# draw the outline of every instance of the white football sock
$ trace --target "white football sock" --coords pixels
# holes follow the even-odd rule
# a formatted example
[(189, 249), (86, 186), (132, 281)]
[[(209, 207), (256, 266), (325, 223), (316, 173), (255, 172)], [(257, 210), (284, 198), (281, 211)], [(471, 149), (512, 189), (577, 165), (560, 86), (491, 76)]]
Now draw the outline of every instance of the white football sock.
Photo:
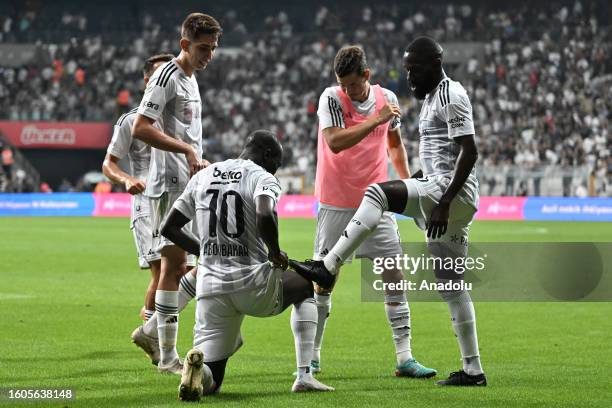
[[(180, 313), (193, 298), (195, 297), (196, 277), (189, 272), (183, 276), (180, 281), (178, 293), (178, 312)], [(142, 329), (147, 336), (158, 338), (157, 327), (158, 326), (157, 319), (157, 314), (152, 311), (152, 315), (147, 320)]]
[(451, 317), (453, 328), (457, 338), (463, 361), (463, 370), (470, 375), (475, 375), (483, 373), (479, 356), (478, 341), (477, 337), (475, 312), (471, 298), (468, 292), (464, 291), (456, 291), (440, 292), (441, 296), (447, 303)]
[(312, 359), (319, 362), (321, 361), (321, 355), (320, 357), (323, 336), (326, 326), (326, 322), (329, 317), (332, 305), (331, 300), (331, 295), (322, 295), (315, 293), (314, 298), (317, 310), (317, 323)]
[(388, 209), (388, 205), (386, 197), (380, 186), (376, 184), (372, 184), (367, 189), (360, 205), (352, 219), (342, 234), (339, 240), (323, 260), (325, 266), (331, 273), (336, 274), (340, 266), (367, 238), (373, 230), (377, 227), (384, 212)]
[[(395, 346), (397, 363), (399, 365), (413, 358), (411, 351), (411, 333), (410, 310), (406, 299), (406, 295), (385, 296), (385, 311), (392, 331), (393, 341)], [(390, 305), (387, 303), (399, 303), (399, 305)]]
[(291, 315), (291, 326), (294, 337), (296, 357), (298, 372), (298, 378), (302, 378), (305, 374), (310, 374), (310, 363), (312, 356), (315, 334), (317, 327), (317, 308), (313, 298), (309, 298), (294, 306)]
[(180, 280), (178, 292), (178, 308), (179, 312), (183, 310), (186, 306), (196, 295), (196, 277), (190, 271), (182, 276)]
[(172, 364), (179, 359), (176, 346), (178, 327), (178, 291), (171, 291), (157, 290), (155, 298), (158, 326), (158, 334), (160, 349), (160, 366), (167, 366)]
[(144, 323), (143, 328), (144, 333), (148, 336), (151, 337), (157, 338), (158, 336), (157, 330), (158, 322), (158, 316), (157, 312), (154, 312), (152, 316)]
[(153, 310), (145, 309), (144, 314), (145, 318), (145, 322), (146, 321), (150, 320), (153, 315), (155, 311)]

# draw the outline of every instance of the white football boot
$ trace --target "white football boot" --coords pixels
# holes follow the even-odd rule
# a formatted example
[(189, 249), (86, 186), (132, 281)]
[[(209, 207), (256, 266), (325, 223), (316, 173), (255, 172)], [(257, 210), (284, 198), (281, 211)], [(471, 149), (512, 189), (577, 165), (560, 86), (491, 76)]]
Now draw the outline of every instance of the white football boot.
[(182, 375), (183, 371), (183, 363), (179, 360), (181, 359), (176, 359), (172, 364), (164, 366), (160, 363), (158, 366), (158, 371), (163, 374), (171, 374)]
[(294, 383), (292, 387), (292, 392), (321, 392), (334, 391), (335, 389), (322, 383), (316, 379), (311, 375), (306, 375), (301, 378), (297, 378)]
[(202, 352), (194, 348), (188, 352), (185, 358), (184, 363), (181, 380), (179, 387), (179, 399), (183, 401), (199, 401), (206, 390), (207, 395), (214, 388), (211, 370), (204, 363), (204, 357)]
[(151, 360), (154, 365), (158, 365), (160, 359), (160, 355), (159, 342), (158, 338), (149, 336), (144, 333), (143, 326), (141, 325), (132, 332), (131, 337), (133, 343), (144, 351)]

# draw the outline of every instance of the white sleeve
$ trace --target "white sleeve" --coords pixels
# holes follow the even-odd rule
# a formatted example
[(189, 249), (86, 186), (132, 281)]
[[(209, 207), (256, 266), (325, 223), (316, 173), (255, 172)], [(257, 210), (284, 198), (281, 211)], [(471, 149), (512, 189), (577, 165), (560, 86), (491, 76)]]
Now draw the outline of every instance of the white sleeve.
[(199, 178), (197, 175), (191, 178), (181, 196), (177, 199), (173, 205), (173, 207), (182, 213), (186, 217), (191, 220), (194, 219), (196, 209), (195, 200), (197, 181)]
[[(388, 103), (394, 104), (399, 106), (399, 102), (397, 96), (391, 91), (387, 89), (383, 89), (384, 94), (386, 99)], [(389, 126), (389, 130), (395, 130), (401, 127), (401, 117), (394, 117)]]
[(138, 113), (156, 121), (161, 119), (164, 108), (168, 102), (175, 98), (176, 94), (176, 86), (174, 76), (170, 73), (174, 68), (160, 68), (155, 71), (149, 81), (146, 88), (141, 102), (138, 109)]
[(269, 196), (277, 203), (279, 199), (281, 194), (281, 188), (280, 184), (276, 178), (272, 175), (266, 172), (261, 174), (257, 179), (255, 189), (253, 194), (253, 198), (263, 195)]
[(114, 126), (113, 136), (106, 152), (120, 159), (122, 159), (128, 155), (132, 141), (131, 128), (133, 121), (133, 114), (124, 114), (117, 122)]
[(331, 127), (345, 128), (343, 117), (342, 105), (333, 88), (327, 88), (320, 96), (317, 113), (319, 120), (319, 126), (321, 130)]
[(475, 135), (472, 111), (472, 107), (466, 92), (463, 88), (457, 89), (452, 89), (455, 87), (451, 87), (450, 92), (448, 96), (449, 102), (441, 107), (441, 115), (443, 119), (447, 124), (449, 138), (453, 138), (466, 135)]

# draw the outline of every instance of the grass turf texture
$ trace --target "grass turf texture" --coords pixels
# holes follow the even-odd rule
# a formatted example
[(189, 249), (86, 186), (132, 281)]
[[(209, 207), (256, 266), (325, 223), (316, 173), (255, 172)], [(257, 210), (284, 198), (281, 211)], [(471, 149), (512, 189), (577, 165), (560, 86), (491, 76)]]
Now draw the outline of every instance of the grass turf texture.
[[(221, 396), (203, 398), (205, 404), (213, 406), (380, 406), (449, 407), (453, 406), (522, 407), (554, 407), (609, 406), (612, 395), (609, 380), (612, 369), (612, 351), (610, 340), (611, 303), (476, 303), (482, 360), (489, 380), (489, 387), (472, 389), (439, 388), (432, 381), (393, 377), (395, 361), (391, 336), (382, 304), (360, 302), (358, 265), (346, 266), (334, 295), (333, 308), (324, 342), (321, 380), (337, 388), (333, 394), (290, 394), (294, 357), (288, 312), (269, 319), (246, 318), (243, 327), (244, 346), (229, 362)], [(0, 281), (0, 387), (37, 388), (74, 388), (76, 400), (35, 405), (96, 407), (101, 406), (186, 406), (177, 400), (178, 376), (161, 376), (130, 341), (129, 334), (140, 323), (138, 315), (149, 273), (137, 270), (132, 239), (125, 219), (67, 218), (1, 218), (0, 223), (1, 248)], [(412, 303), (413, 352), (420, 361), (439, 370), (438, 379), (462, 366), (445, 303)], [(609, 223), (500, 222), (476, 222), (471, 233), (472, 242), (517, 241), (611, 241)], [(294, 258), (311, 257), (315, 220), (284, 220), (280, 221), (282, 247)], [(191, 345), (194, 308), (192, 303), (180, 317), (179, 352), (184, 355)], [(422, 237), (410, 220), (399, 222), (404, 241), (418, 240)], [(0, 405), (18, 405), (4, 400)]]

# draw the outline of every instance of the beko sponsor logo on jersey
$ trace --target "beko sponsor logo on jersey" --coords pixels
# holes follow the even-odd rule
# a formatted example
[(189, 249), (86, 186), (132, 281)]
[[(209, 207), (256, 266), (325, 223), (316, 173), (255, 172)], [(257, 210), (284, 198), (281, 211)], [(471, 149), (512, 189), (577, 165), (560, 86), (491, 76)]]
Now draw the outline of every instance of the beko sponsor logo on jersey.
[(451, 124), (451, 128), (456, 128), (463, 127), (466, 119), (463, 117), (459, 116), (455, 118), (449, 120), (448, 123)]
[(223, 180), (229, 180), (236, 181), (241, 180), (242, 176), (242, 172), (240, 171), (227, 171), (223, 172), (221, 171), (216, 167), (215, 166), (213, 173), (213, 177), (218, 177), (222, 179)]

